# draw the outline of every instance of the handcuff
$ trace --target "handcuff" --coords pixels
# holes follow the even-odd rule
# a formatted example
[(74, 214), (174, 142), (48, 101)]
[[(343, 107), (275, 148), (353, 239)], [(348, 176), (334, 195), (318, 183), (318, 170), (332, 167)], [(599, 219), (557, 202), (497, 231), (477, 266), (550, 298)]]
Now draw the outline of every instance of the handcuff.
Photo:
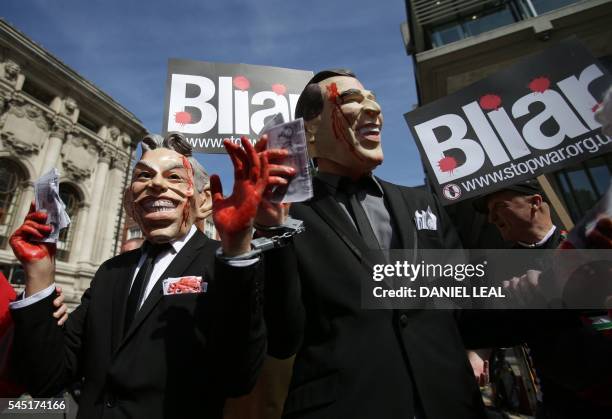
[(290, 243), (292, 237), (305, 231), (304, 221), (288, 217), (283, 223), (277, 226), (266, 226), (254, 224), (255, 229), (259, 231), (273, 233), (279, 233), (269, 237), (259, 237), (251, 241), (252, 250), (246, 253), (240, 255), (229, 257), (223, 255), (219, 252), (217, 256), (222, 259), (235, 261), (252, 259), (258, 256), (262, 253), (271, 249), (283, 247)]

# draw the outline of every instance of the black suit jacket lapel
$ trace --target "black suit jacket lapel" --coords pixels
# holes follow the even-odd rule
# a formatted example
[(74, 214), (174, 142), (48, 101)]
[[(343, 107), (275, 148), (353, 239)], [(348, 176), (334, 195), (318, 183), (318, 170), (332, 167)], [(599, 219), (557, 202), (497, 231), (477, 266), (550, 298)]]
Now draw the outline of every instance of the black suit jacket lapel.
[(363, 262), (370, 268), (375, 263), (367, 256), (370, 251), (366, 246), (362, 238), (347, 217), (347, 215), (342, 209), (334, 197), (329, 192), (326, 186), (319, 180), (315, 178), (313, 182), (315, 197), (310, 203), (311, 208), (326, 222), (357, 257), (357, 258)]
[(171, 277), (178, 277), (182, 275), (196, 258), (208, 240), (205, 235), (198, 230), (175, 257), (164, 273), (162, 274), (153, 287), (150, 293), (140, 309), (136, 314), (132, 323), (123, 340), (119, 349), (128, 341), (135, 331), (148, 316), (161, 299), (163, 295), (163, 279)]

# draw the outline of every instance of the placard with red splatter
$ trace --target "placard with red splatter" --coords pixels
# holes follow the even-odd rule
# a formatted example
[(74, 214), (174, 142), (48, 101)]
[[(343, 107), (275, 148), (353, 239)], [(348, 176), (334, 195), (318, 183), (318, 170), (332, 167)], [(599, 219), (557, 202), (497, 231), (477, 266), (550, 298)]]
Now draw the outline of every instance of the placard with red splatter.
[(591, 56), (587, 49), (576, 41), (567, 41), (556, 45), (538, 54), (526, 57), (516, 64), (459, 91), (405, 114), (408, 123), (427, 169), (427, 176), (445, 205), (498, 190), (510, 185), (570, 166), (590, 158), (612, 151), (612, 139), (601, 132), (601, 125), (593, 118), (605, 91), (612, 82), (612, 78), (604, 66)]
[(183, 133), (196, 152), (225, 153), (222, 141), (226, 138), (238, 143), (241, 136), (247, 136), (254, 142), (258, 139), (258, 135), (265, 123), (275, 115), (281, 113), (286, 121), (292, 120), (299, 95), (307, 82), (314, 74), (310, 71), (296, 70), (283, 68), (242, 64), (231, 64), (171, 59), (168, 66), (168, 72), (163, 129), (163, 135), (172, 130)]

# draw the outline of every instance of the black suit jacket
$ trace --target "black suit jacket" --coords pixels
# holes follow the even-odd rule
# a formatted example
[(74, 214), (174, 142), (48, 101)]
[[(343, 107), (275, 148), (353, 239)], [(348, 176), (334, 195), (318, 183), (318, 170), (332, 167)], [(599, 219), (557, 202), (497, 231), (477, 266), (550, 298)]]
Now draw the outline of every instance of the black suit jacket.
[[(52, 317), (52, 296), (27, 307), (13, 311), (16, 326), (15, 349), (20, 355), (21, 368), (27, 375), (28, 390), (35, 396), (52, 396), (75, 379), (84, 378), (79, 410), (79, 418), (220, 418), (225, 397), (245, 394), (253, 386), (265, 352), (266, 345), (259, 291), (259, 264), (244, 268), (235, 268), (216, 260), (215, 254), (218, 244), (198, 231), (180, 251), (156, 284), (124, 336), (123, 328), (125, 308), (133, 273), (141, 254), (139, 249), (110, 259), (100, 267), (77, 309), (70, 315), (64, 329), (59, 328)], [(164, 278), (199, 274), (208, 284), (208, 292), (201, 294), (163, 295), (161, 282)]]
[[(429, 419), (479, 418), (485, 416), (480, 393), (465, 353), (465, 346), (479, 347), (500, 343), (515, 330), (491, 317), (477, 323), (471, 316), (479, 314), (466, 311), (454, 312), (443, 310), (370, 310), (361, 308), (361, 281), (371, 281), (372, 272), (361, 263), (369, 256), (365, 244), (340, 207), (322, 182), (314, 179), (314, 198), (308, 202), (291, 206), (292, 217), (305, 221), (306, 231), (295, 238), (294, 247), (277, 250), (267, 255), (266, 278), (266, 317), (269, 339), (269, 354), (283, 358), (297, 350), (292, 380), (284, 411), (285, 418), (360, 418), (411, 419), (415, 413), (422, 413)], [(385, 201), (403, 249), (459, 248), (461, 243), (438, 199), (425, 191), (396, 185), (379, 180), (384, 191)], [(414, 221), (415, 211), (427, 210), (428, 206), (437, 217), (437, 230), (417, 229)], [(483, 329), (493, 332), (483, 337)]]

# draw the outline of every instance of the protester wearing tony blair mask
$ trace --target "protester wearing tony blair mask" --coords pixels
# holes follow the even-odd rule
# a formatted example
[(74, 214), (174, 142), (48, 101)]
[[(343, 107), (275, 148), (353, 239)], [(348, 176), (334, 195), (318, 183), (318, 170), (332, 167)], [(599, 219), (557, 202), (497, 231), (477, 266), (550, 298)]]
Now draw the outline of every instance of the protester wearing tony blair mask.
[[(110, 415), (117, 417), (191, 417), (195, 411), (202, 417), (220, 418), (225, 397), (246, 393), (253, 385), (265, 351), (265, 338), (259, 294), (260, 276), (260, 258), (249, 253), (253, 222), (262, 194), (268, 183), (267, 157), (258, 155), (247, 140), (241, 145), (225, 144), (235, 167), (234, 191), (230, 197), (223, 198), (219, 178), (213, 175), (209, 182), (205, 171), (191, 155), (191, 147), (180, 134), (171, 134), (164, 138), (150, 135), (143, 140), (143, 156), (136, 164), (126, 196), (126, 206), (143, 231), (146, 241), (143, 247), (108, 260), (98, 270), (80, 305), (70, 316), (63, 331), (52, 322), (53, 277), (53, 252), (34, 238), (48, 234), (44, 214), (30, 213), (28, 222), (11, 237), (11, 244), (27, 274), (25, 298), (11, 305), (15, 321), (15, 345), (20, 354), (29, 392), (36, 396), (52, 396), (75, 379), (85, 379), (79, 406), (79, 417), (92, 418)], [(210, 213), (211, 205), (215, 210), (214, 219), (222, 244), (209, 239), (196, 229), (193, 224)]]
[[(370, 417), (399, 418), (471, 418), (484, 416), (482, 402), (466, 356), (461, 334), (469, 341), (472, 321), (465, 316), (442, 311), (367, 310), (361, 307), (361, 281), (371, 281), (372, 271), (367, 268), (372, 250), (461, 247), (452, 225), (436, 198), (423, 191), (391, 184), (372, 175), (372, 171), (383, 161), (381, 128), (383, 124), (381, 109), (374, 96), (349, 70), (327, 70), (316, 74), (303, 91), (296, 107), (296, 117), (304, 117), (310, 156), (316, 161), (317, 173), (313, 181), (314, 195), (312, 201), (291, 205), (290, 215), (305, 222), (306, 232), (294, 238), (293, 247), (278, 250), (267, 256), (274, 268), (266, 273), (266, 317), (269, 339), (269, 354), (283, 358), (297, 352), (289, 392), (284, 408), (284, 416), (293, 418)], [(259, 212), (256, 222), (260, 234), (269, 234), (269, 226), (283, 222), (282, 211)], [(417, 224), (413, 217), (420, 211), (428, 212), (429, 222)]]
[(318, 101), (323, 90), (328, 98), (315, 106), (323, 105), (320, 113), (309, 120), (305, 117), (305, 126), (309, 143), (308, 151), (311, 158), (317, 159), (320, 171), (345, 175), (353, 174), (357, 179), (367, 173), (383, 162), (383, 155), (381, 139), (381, 131), (383, 123), (383, 118), (380, 107), (373, 92), (366, 90), (356, 78), (341, 76), (333, 76), (318, 83), (310, 85), (305, 93), (312, 96), (311, 100)]

